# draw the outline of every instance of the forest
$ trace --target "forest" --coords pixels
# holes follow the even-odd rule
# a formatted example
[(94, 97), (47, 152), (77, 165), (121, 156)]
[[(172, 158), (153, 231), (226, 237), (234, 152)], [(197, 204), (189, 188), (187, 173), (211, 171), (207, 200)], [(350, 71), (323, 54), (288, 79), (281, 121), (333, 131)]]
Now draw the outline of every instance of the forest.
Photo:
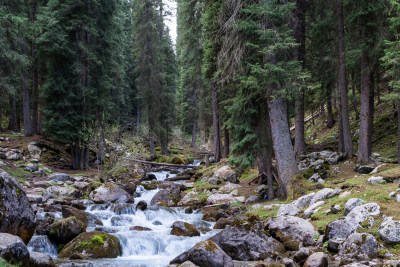
[[(167, 154), (174, 129), (180, 129), (181, 133), (191, 137), (190, 145), (194, 148), (207, 141), (212, 142), (215, 161), (229, 157), (231, 162), (243, 170), (256, 164), (260, 174), (264, 174), (272, 182), (272, 162), (275, 158), (281, 194), (286, 195), (288, 182), (298, 171), (296, 157), (306, 153), (304, 117), (317, 111), (325, 116), (328, 129), (338, 125), (337, 149), (345, 159), (356, 157), (358, 162), (365, 164), (370, 163), (374, 110), (382, 101), (390, 102), (399, 118), (399, 62), (400, 2), (396, 0), (365, 1), (343, 0), (328, 1), (306, 0), (291, 1), (281, 0), (260, 1), (244, 0), (177, 0), (177, 35), (176, 45), (172, 42), (165, 20), (169, 12), (161, 0), (29, 0), (0, 1), (0, 93), (0, 130), (7, 129), (29, 136), (37, 134), (70, 146), (73, 169), (89, 168), (89, 145), (97, 146), (96, 164), (104, 162), (105, 128), (114, 127), (146, 137), (150, 154), (156, 156), (155, 147), (160, 146), (162, 154)], [(357, 143), (353, 142), (349, 119), (359, 121)], [(293, 136), (289, 129), (294, 126)]]

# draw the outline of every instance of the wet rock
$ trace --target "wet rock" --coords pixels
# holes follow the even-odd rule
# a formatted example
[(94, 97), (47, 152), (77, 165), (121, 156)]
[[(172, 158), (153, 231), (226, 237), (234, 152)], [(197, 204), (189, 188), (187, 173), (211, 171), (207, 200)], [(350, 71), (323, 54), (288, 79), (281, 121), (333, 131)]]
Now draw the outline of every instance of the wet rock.
[(303, 264), (307, 259), (310, 255), (310, 250), (308, 248), (302, 247), (294, 254), (294, 258), (293, 258), (295, 262), (299, 264)]
[(328, 259), (327, 255), (322, 252), (318, 252), (309, 256), (309, 257), (306, 262), (305, 261), (304, 267), (328, 267)]
[(236, 184), (238, 183), (238, 181), (236, 177), (236, 173), (228, 166), (224, 166), (218, 169), (214, 172), (214, 176), (223, 180), (229, 182)]
[(103, 224), (95, 215), (70, 206), (63, 206), (62, 209), (62, 214), (63, 218), (74, 217), (80, 221), (81, 221), (89, 227), (94, 227), (99, 225), (103, 225)]
[(326, 199), (331, 198), (339, 194), (342, 191), (338, 188), (334, 189), (328, 188), (324, 188), (316, 193), (313, 197), (310, 202), (310, 206), (311, 205), (321, 200), (322, 200)]
[(396, 220), (395, 219), (394, 221), (392, 217), (387, 217), (382, 223), (379, 228), (378, 232), (381, 238), (385, 243), (390, 244), (399, 244), (400, 242), (400, 221)]
[(53, 181), (56, 182), (64, 182), (69, 181), (74, 182), (75, 180), (74, 178), (64, 173), (55, 173), (50, 175), (49, 175), (48, 179)]
[(33, 142), (32, 142), (28, 144), (28, 149), (31, 159), (41, 160), (40, 159), (40, 158), (42, 151), (40, 147), (39, 147), (37, 143)]
[(30, 249), (32, 254), (32, 251), (35, 252), (45, 253), (51, 256), (57, 256), (58, 252), (56, 244), (50, 241), (47, 235), (35, 235), (27, 245)]
[(144, 211), (147, 209), (147, 202), (142, 200), (141, 202), (140, 200), (136, 207), (137, 211), (139, 208), (139, 210)]
[(365, 174), (369, 174), (371, 172), (375, 169), (375, 166), (371, 165), (361, 165), (359, 164), (355, 166), (354, 170), (359, 173)]
[(279, 209), (277, 213), (277, 216), (284, 216), (288, 215), (293, 216), (299, 213), (301, 211), (295, 206), (297, 205), (292, 204), (288, 204), (286, 205), (282, 205)]
[(52, 257), (46, 254), (38, 252), (30, 252), (30, 266), (41, 267), (51, 267), (56, 266), (54, 262)]
[(375, 237), (369, 234), (365, 233), (353, 233), (342, 243), (339, 249), (339, 255), (343, 257), (347, 260), (351, 262), (355, 260), (363, 261), (372, 259), (377, 257), (378, 245)]
[(190, 236), (188, 237), (196, 236), (200, 236), (200, 233), (198, 229), (193, 225), (189, 223), (180, 221), (177, 221), (173, 223), (171, 233), (170, 232), (171, 235), (182, 236)]
[(16, 179), (0, 168), (0, 232), (7, 233), (18, 236), (26, 243), (28, 243), (34, 233), (36, 225), (34, 212), (24, 191)]
[(128, 224), (132, 224), (133, 220), (131, 218), (123, 216), (113, 216), (111, 219), (111, 225), (114, 226), (124, 226)]
[(90, 199), (96, 203), (98, 204), (107, 203), (133, 203), (134, 201), (133, 197), (124, 190), (119, 186), (115, 184), (107, 182), (101, 186), (90, 194)]
[(129, 230), (134, 231), (152, 231), (152, 229), (146, 227), (138, 226), (133, 226), (129, 228)]
[(170, 186), (170, 188), (161, 190), (158, 192), (156, 194), (152, 199), (150, 203), (152, 205), (159, 204), (157, 205), (172, 206), (177, 206), (178, 202), (182, 199), (180, 193), (182, 188), (183, 190), (183, 186), (179, 184), (174, 184), (173, 182)]
[(268, 229), (272, 236), (276, 238), (280, 241), (287, 247), (295, 248), (297, 245), (297, 250), (300, 242), (302, 242), (304, 246), (310, 246), (315, 244), (314, 236), (318, 235), (318, 232), (314, 230), (314, 226), (309, 222), (303, 219), (297, 217), (291, 216), (283, 216), (275, 218), (270, 218), (267, 222), (266, 229)]
[(81, 234), (75, 238), (62, 249), (59, 254), (57, 258), (82, 259), (112, 258), (117, 258), (120, 254), (120, 246), (118, 238), (109, 234), (98, 231), (92, 232), (86, 232)]
[(16, 264), (21, 263), (25, 266), (29, 266), (29, 258), (30, 258), (28, 249), (21, 238), (7, 233), (0, 233), (0, 258), (2, 258), (7, 261), (13, 264)]
[(77, 217), (70, 217), (68, 218), (59, 220), (48, 226), (47, 230), (47, 234), (50, 240), (51, 240), (59, 244), (65, 244), (67, 243), (86, 230), (87, 225), (80, 221), (75, 218)]
[(197, 243), (194, 247), (180, 255), (171, 261), (170, 264), (181, 264), (187, 261), (190, 261), (195, 264), (199, 266), (216, 267), (233, 267), (234, 265), (232, 259), (216, 244), (212, 240), (208, 240)]
[(364, 201), (360, 199), (356, 198), (350, 198), (346, 203), (344, 207), (343, 213), (344, 215), (348, 215), (352, 209), (365, 203), (364, 202)]
[(261, 231), (256, 229), (249, 229), (249, 227), (243, 226), (228, 226), (226, 229), (212, 237), (209, 239), (214, 242), (234, 260), (263, 260), (272, 254), (279, 254), (284, 253), (285, 249), (282, 244), (273, 238), (266, 235)]

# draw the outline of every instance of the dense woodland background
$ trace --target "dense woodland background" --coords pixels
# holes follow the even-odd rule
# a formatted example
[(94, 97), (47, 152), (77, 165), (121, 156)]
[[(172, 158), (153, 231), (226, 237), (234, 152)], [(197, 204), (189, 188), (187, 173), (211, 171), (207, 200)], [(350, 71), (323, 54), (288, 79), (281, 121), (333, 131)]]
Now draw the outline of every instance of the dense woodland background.
[[(157, 146), (161, 147), (161, 153), (168, 154), (168, 145), (178, 128), (183, 135), (191, 136), (192, 148), (212, 140), (215, 161), (227, 156), (240, 170), (256, 164), (268, 183), (272, 183), (272, 159), (275, 158), (281, 194), (286, 195), (290, 179), (298, 172), (296, 157), (307, 152), (304, 118), (317, 112), (324, 117), (327, 128), (337, 127), (337, 148), (346, 159), (355, 156), (360, 163), (369, 163), (371, 159), (374, 109), (385, 102), (396, 110), (393, 114), (400, 121), (400, 0), (299, 0), (295, 1), (279, 0), (260, 1), (246, 0), (178, 0), (178, 35), (176, 47), (173, 46), (165, 20), (168, 11), (160, 0), (0, 0), (0, 130), (22, 131), (26, 136), (40, 134), (71, 147), (72, 165), (75, 170), (89, 167), (89, 146), (97, 146), (96, 164), (104, 162), (105, 130), (112, 127), (144, 137), (148, 142), (150, 154), (155, 155)], [(350, 121), (357, 121), (356, 139), (350, 125)], [(289, 129), (290, 125), (295, 127), (293, 137)]]

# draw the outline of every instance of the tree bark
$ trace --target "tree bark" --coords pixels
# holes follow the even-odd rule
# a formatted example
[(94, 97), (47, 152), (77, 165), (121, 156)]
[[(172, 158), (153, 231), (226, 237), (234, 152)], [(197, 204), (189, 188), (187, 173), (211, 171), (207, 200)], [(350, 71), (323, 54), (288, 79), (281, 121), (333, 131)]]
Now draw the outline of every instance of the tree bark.
[(398, 163), (400, 166), (400, 102), (399, 100), (397, 106), (397, 110), (398, 130), (397, 128), (398, 136), (398, 141), (397, 139), (398, 145), (397, 143), (398, 148), (397, 149)]
[(103, 125), (102, 115), (99, 107), (97, 107), (96, 112), (97, 126), (99, 134), (98, 146), (98, 150), (96, 162), (98, 165), (102, 165), (104, 160), (105, 154), (105, 141)]
[(193, 119), (192, 136), (192, 142), (191, 147), (194, 148), (196, 147), (196, 141), (197, 123), (197, 107), (196, 109), (197, 101), (197, 90), (196, 86), (194, 86), (193, 99), (193, 108), (194, 106), (193, 115)]
[(346, 71), (346, 65), (345, 67), (346, 60), (345, 56), (344, 33), (343, 5), (342, 0), (337, 0), (337, 15), (338, 31), (339, 63), (338, 84), (340, 96), (341, 108), (341, 119), (343, 142), (343, 157), (346, 159), (352, 157), (354, 152), (353, 149), (349, 119), (348, 104), (347, 90)]
[(212, 103), (213, 123), (213, 130), (214, 152), (215, 162), (219, 162), (221, 158), (221, 144), (220, 129), (219, 125), (218, 106), (217, 89), (215, 84), (214, 81), (211, 81), (212, 97)]
[(374, 75), (373, 71), (370, 76), (371, 84), (369, 103), (369, 125), (368, 144), (369, 144), (368, 153), (371, 157), (372, 151), (372, 138), (374, 127), (373, 129), (374, 112), (375, 108), (373, 107), (375, 106), (374, 99), (375, 94), (374, 92), (376, 84), (375, 85)]
[(355, 86), (354, 73), (352, 73), (351, 76), (352, 80), (351, 84), (352, 94), (352, 102), (355, 113), (355, 119), (358, 121), (360, 119), (360, 115), (358, 110), (356, 98), (356, 93)]
[(271, 130), (274, 150), (277, 166), (280, 183), (279, 184), (280, 187), (279, 192), (286, 196), (288, 195), (289, 185), (290, 181), (298, 171), (298, 169), (293, 148), (291, 141), (290, 132), (288, 125), (288, 119), (286, 113), (286, 101), (280, 96), (273, 99), (268, 97), (268, 107), (270, 118)]
[(8, 129), (12, 131), (18, 132), (20, 131), (17, 120), (18, 120), (16, 102), (16, 98), (14, 94), (10, 93), (9, 96), (9, 103), (10, 109), (9, 120)]
[(228, 158), (229, 157), (230, 149), (230, 143), (229, 132), (227, 128), (225, 126), (224, 129), (224, 158)]
[(332, 91), (331, 84), (328, 84), (326, 89), (327, 101), (327, 127), (329, 128), (333, 128), (335, 123), (333, 114), (332, 105)]
[(30, 113), (30, 98), (29, 94), (28, 77), (28, 73), (24, 68), (22, 71), (22, 83), (23, 103), (23, 110), (24, 130), (24, 135), (27, 136), (31, 136), (32, 134), (31, 122)]

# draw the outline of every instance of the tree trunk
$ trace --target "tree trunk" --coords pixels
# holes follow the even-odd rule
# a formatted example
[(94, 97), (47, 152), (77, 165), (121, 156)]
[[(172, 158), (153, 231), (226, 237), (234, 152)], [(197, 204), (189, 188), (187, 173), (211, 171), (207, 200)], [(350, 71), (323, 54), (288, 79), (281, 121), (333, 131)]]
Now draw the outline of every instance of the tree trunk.
[(352, 80), (351, 88), (352, 90), (352, 102), (355, 113), (355, 119), (358, 121), (360, 119), (360, 115), (358, 110), (356, 98), (356, 93), (355, 86), (354, 73), (351, 74)]
[(341, 122), (343, 134), (343, 151), (344, 149), (343, 157), (346, 159), (352, 157), (354, 152), (353, 149), (349, 119), (348, 104), (347, 90), (346, 71), (346, 60), (345, 56), (344, 35), (343, 5), (342, 0), (337, 0), (337, 13), (338, 31), (339, 63), (338, 84), (340, 96), (341, 106)]
[(138, 137), (140, 134), (140, 102), (138, 97), (137, 99), (137, 105), (136, 109), (137, 107), (136, 122), (136, 130)]
[(286, 102), (283, 98), (279, 96), (273, 100), (270, 97), (268, 100), (268, 107), (270, 118), (271, 129), (273, 144), (277, 166), (280, 183), (279, 182), (280, 189), (279, 191), (286, 196), (288, 195), (289, 185), (290, 181), (298, 171), (298, 169), (292, 144), (291, 142), (290, 131), (288, 127), (288, 119), (286, 113)]
[(332, 89), (330, 84), (328, 84), (326, 89), (327, 99), (327, 127), (329, 128), (333, 128), (335, 123), (333, 114), (332, 105)]
[(149, 141), (150, 155), (153, 157), (157, 156), (156, 155), (154, 140), (154, 137), (152, 132), (150, 132), (149, 137)]
[[(39, 69), (39, 64), (36, 53), (35, 40), (36, 36), (32, 36), (33, 39), (31, 43), (31, 52), (32, 64), (31, 68), (32, 74), (32, 85), (31, 83), (32, 89), (32, 133), (34, 134), (38, 134), (39, 132), (38, 126), (39, 122), (39, 102), (38, 104), (39, 98), (39, 89), (38, 84), (39, 78), (39, 74), (38, 67)], [(31, 8), (31, 20), (34, 24), (36, 17), (36, 1), (32, 1)]]
[(23, 110), (24, 130), (24, 135), (27, 136), (31, 136), (32, 134), (31, 122), (30, 113), (30, 98), (29, 94), (28, 77), (28, 73), (26, 70), (22, 70), (22, 83), (23, 103)]
[(215, 162), (219, 162), (221, 158), (221, 143), (220, 130), (219, 123), (218, 108), (217, 89), (215, 84), (214, 81), (211, 81), (212, 97), (212, 104), (213, 122), (214, 152)]
[(102, 119), (102, 115), (99, 107), (97, 107), (96, 112), (97, 126), (99, 134), (98, 147), (98, 151), (97, 155), (96, 164), (101, 165), (103, 164), (105, 155), (105, 140), (103, 126)]
[(230, 149), (230, 143), (229, 132), (227, 128), (225, 126), (224, 129), (224, 158), (228, 158), (229, 157)]
[(397, 132), (398, 130), (398, 138), (397, 142), (398, 142), (397, 146), (398, 146), (397, 152), (398, 160), (398, 164), (400, 164), (400, 101), (398, 101), (397, 108), (397, 113), (398, 127)]
[(191, 147), (194, 148), (196, 147), (196, 141), (197, 123), (197, 107), (196, 109), (197, 101), (197, 90), (196, 86), (194, 86), (193, 99), (193, 108), (194, 106), (193, 115), (193, 119), (192, 136), (192, 142)]
[(10, 93), (9, 96), (9, 103), (10, 109), (9, 120), (8, 129), (12, 131), (18, 132), (20, 131), (17, 120), (18, 120), (17, 115), (16, 98), (14, 94)]
[[(306, 154), (306, 147), (304, 129), (304, 90), (302, 90), (301, 94), (297, 98), (295, 104), (296, 115), (295, 118), (295, 144), (294, 148), (296, 156), (298, 156)], [(313, 120), (313, 125), (314, 123), (314, 118)]]
[(368, 153), (371, 157), (372, 151), (372, 138), (374, 127), (373, 129), (374, 111), (374, 96), (375, 96), (374, 92), (376, 84), (375, 85), (374, 75), (372, 72), (370, 76), (371, 80), (371, 85), (369, 103), (369, 123), (368, 121), (369, 126), (369, 130), (368, 139), (369, 149)]

